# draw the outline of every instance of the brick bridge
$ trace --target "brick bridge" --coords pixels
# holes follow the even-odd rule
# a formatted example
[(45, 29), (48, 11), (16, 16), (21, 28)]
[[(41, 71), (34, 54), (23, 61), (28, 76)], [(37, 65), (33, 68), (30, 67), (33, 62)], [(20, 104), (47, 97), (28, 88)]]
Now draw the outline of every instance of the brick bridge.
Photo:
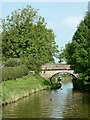
[(51, 77), (58, 73), (66, 73), (70, 74), (75, 77), (77, 78), (78, 73), (77, 75), (76, 73), (75, 75), (74, 70), (73, 71), (70, 67), (70, 65), (64, 64), (56, 64), (52, 63), (48, 63), (41, 66), (42, 72), (41, 70), (40, 75), (46, 79), (46, 80), (50, 81), (50, 78), (53, 78)]

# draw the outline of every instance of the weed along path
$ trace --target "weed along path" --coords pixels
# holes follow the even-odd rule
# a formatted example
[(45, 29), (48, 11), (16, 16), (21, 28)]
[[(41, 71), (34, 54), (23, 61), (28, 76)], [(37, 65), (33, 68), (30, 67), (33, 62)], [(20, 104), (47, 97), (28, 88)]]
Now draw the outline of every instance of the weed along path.
[[(40, 91), (30, 95), (31, 96), (26, 97), (11, 104), (8, 104), (2, 107), (3, 114), (3, 118), (83, 118), (87, 119), (89, 117), (88, 108), (89, 107), (88, 105), (90, 104), (88, 100), (88, 93), (84, 93), (75, 91), (73, 91), (73, 87), (72, 82), (71, 80), (64, 81), (66, 80), (62, 80), (62, 87), (59, 89), (51, 90), (51, 89)], [(47, 85), (46, 86), (43, 78), (42, 80), (40, 76), (36, 76), (36, 77), (36, 80), (33, 79), (35, 76), (32, 76), (32, 80), (30, 78), (27, 83), (25, 81), (24, 85), (22, 80), (27, 81), (28, 77), (23, 78), (23, 80), (21, 79), (18, 79), (20, 80), (15, 82), (22, 82), (22, 87), (20, 88), (19, 89), (17, 85), (17, 89), (13, 89), (13, 92), (10, 93), (14, 96), (16, 95), (16, 92), (18, 97), (21, 93), (19, 92), (21, 92), (24, 94), (22, 91), (26, 91), (27, 92), (30, 88), (31, 90), (29, 83), (30, 85), (30, 81), (32, 81), (32, 85), (33, 90), (36, 90), (35, 85), (36, 84), (38, 84), (39, 87), (37, 88), (46, 89), (46, 88), (51, 86)], [(25, 89), (24, 90), (20, 91), (21, 89)], [(7, 84), (8, 86), (9, 82), (9, 80)], [(5, 92), (4, 87), (3, 91), (4, 90), (3, 92)], [(40, 81), (37, 80), (38, 78)], [(8, 97), (10, 97), (9, 94)], [(29, 92), (28, 94), (30, 94)], [(33, 83), (34, 82), (36, 83)], [(19, 86), (19, 83), (18, 84)], [(26, 87), (27, 86), (29, 87)], [(9, 101), (9, 98), (8, 99)]]

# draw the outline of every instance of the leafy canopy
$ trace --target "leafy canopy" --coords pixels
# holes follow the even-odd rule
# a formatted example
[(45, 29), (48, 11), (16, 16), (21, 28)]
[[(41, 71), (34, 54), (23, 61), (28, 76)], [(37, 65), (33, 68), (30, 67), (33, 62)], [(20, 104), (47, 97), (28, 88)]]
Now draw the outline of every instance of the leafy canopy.
[(88, 15), (89, 13), (87, 12), (84, 18), (84, 20), (82, 20), (78, 27), (77, 28), (77, 29), (72, 39), (72, 42), (67, 44), (66, 45), (64, 50), (63, 48), (63, 52), (60, 54), (59, 59), (60, 57), (60, 61), (64, 58), (68, 65), (69, 63), (76, 73), (79, 73), (80, 79), (82, 79), (88, 81), (89, 77), (89, 70), (90, 72), (89, 63), (89, 52), (90, 50), (89, 43), (90, 45), (89, 40), (88, 34), (90, 30), (90, 20), (88, 25)]
[(55, 56), (56, 58), (58, 51), (58, 47), (56, 44), (55, 40), (55, 36), (53, 32), (53, 30), (49, 29), (46, 28), (46, 23), (44, 18), (38, 15), (38, 10), (35, 9), (28, 5), (27, 6), (27, 7), (22, 9), (22, 10), (19, 9), (12, 12), (10, 16), (8, 15), (6, 19), (2, 19), (2, 30), (3, 28), (2, 37), (2, 56), (3, 60), (5, 60), (11, 58), (22, 58), (29, 59), (33, 57), (34, 62), (35, 61), (37, 61), (41, 64), (39, 65), (49, 62), (54, 62), (54, 60), (53, 56)]

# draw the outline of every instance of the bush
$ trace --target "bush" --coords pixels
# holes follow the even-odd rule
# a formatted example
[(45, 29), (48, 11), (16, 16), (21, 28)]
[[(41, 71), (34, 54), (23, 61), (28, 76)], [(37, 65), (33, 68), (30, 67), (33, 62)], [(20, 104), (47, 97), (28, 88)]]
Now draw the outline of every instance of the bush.
[(22, 61), (18, 58), (10, 58), (6, 61), (5, 66), (8, 67), (13, 67), (22, 65)]
[(14, 79), (19, 78), (23, 76), (28, 74), (28, 69), (26, 65), (20, 65), (22, 66), (10, 67), (3, 67), (2, 70), (2, 81), (11, 80), (16, 80)]
[(59, 84), (58, 82), (54, 84), (51, 84), (51, 89), (57, 89), (61, 87), (62, 86), (60, 82)]
[(29, 70), (30, 68), (31, 71), (35, 71), (35, 74), (38, 74), (40, 72), (41, 68), (41, 66), (40, 61), (33, 57), (29, 57), (26, 63), (26, 64)]
[(84, 90), (84, 80), (80, 79), (75, 79), (77, 80), (73, 80), (73, 89), (78, 90)]
[(84, 88), (85, 88), (85, 91), (90, 92), (90, 84), (86, 84)]

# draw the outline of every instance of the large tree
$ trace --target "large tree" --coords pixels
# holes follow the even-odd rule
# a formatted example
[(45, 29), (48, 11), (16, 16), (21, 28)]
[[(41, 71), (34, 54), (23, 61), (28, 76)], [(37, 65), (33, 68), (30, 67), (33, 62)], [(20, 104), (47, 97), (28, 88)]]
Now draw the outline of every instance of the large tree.
[(19, 9), (12, 12), (10, 16), (7, 16), (6, 20), (4, 19), (2, 19), (2, 30), (3, 28), (2, 35), (2, 49), (3, 59), (13, 58), (17, 57), (18, 58), (22, 57), (27, 58), (33, 57), (37, 60), (42, 64), (48, 62), (54, 62), (54, 60), (53, 56), (57, 56), (56, 55), (58, 51), (57, 47), (58, 47), (55, 42), (55, 36), (53, 32), (53, 30), (49, 29), (46, 28), (46, 24), (45, 19), (37, 14), (38, 10), (36, 10), (30, 6), (27, 5), (27, 7), (21, 10)]
[(89, 40), (88, 33), (90, 29), (90, 24), (88, 27), (88, 11), (86, 15), (77, 28), (77, 29), (72, 39), (72, 42), (67, 44), (66, 44), (65, 48), (59, 57), (60, 57), (60, 59), (61, 61), (61, 58), (65, 58), (65, 62), (66, 61), (68, 65), (69, 63), (76, 73), (79, 73), (79, 79), (84, 81), (88, 81), (89, 79), (89, 70), (90, 72), (89, 63), (89, 52), (90, 50), (89, 43), (90, 45)]

